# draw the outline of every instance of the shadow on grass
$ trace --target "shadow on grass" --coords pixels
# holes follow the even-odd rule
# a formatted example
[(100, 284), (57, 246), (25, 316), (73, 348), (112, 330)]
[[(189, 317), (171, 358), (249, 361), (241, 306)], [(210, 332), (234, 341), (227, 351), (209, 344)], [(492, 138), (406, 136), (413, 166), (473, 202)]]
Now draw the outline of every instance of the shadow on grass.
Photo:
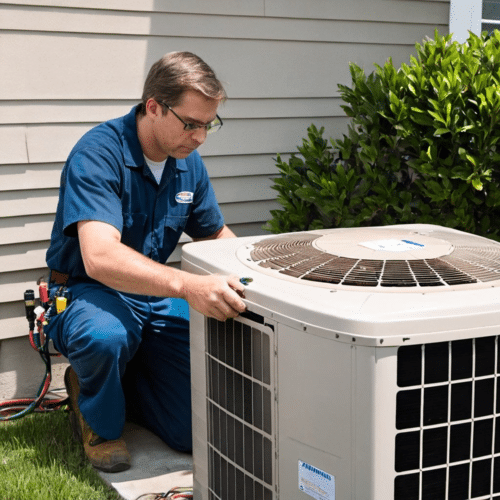
[(14, 421), (0, 422), (0, 500), (7, 500), (90, 500), (120, 500), (120, 496), (106, 485), (85, 458), (82, 445), (73, 439), (66, 412), (61, 410), (40, 414), (34, 414)]

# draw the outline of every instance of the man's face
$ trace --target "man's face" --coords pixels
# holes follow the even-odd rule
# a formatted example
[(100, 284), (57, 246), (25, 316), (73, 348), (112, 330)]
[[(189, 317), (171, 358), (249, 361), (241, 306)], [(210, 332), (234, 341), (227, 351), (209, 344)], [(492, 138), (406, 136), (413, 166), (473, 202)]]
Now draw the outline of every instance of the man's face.
[[(147, 144), (148, 154), (144, 153), (154, 161), (160, 161), (169, 156), (179, 159), (185, 158), (205, 141), (207, 134), (206, 128), (202, 127), (192, 131), (185, 131), (183, 122), (169, 110), (165, 110), (161, 105), (154, 101), (149, 104), (147, 112), (152, 121), (152, 131), (151, 144)], [(180, 103), (172, 108), (179, 117), (186, 123), (204, 126), (210, 123), (216, 118), (219, 101), (208, 98), (196, 91), (189, 90), (184, 93)], [(148, 156), (153, 154), (156, 158)]]

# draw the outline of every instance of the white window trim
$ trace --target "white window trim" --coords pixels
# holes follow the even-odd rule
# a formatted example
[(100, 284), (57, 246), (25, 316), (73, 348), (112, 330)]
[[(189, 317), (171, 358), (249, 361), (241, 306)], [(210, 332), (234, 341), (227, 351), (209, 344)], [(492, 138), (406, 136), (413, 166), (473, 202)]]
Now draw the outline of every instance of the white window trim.
[(462, 43), (466, 41), (470, 31), (478, 35), (480, 34), (482, 21), (482, 0), (451, 0), (450, 5), (450, 13), (449, 30), (453, 35), (453, 40)]
[(490, 24), (498, 24), (500, 30), (500, 21), (496, 20), (490, 20), (482, 19), (482, 0), (450, 0), (450, 13), (449, 30), (453, 35), (453, 40), (462, 43), (467, 40), (469, 32), (472, 32), (477, 35), (480, 35), (482, 25), (485, 21)]

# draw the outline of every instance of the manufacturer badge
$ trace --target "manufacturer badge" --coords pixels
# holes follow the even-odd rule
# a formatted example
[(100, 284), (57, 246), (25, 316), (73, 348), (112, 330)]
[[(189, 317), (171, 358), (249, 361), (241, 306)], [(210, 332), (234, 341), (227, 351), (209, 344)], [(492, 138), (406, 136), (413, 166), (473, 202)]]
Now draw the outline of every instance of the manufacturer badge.
[(188, 204), (193, 202), (193, 192), (184, 191), (176, 194), (175, 199), (178, 203)]

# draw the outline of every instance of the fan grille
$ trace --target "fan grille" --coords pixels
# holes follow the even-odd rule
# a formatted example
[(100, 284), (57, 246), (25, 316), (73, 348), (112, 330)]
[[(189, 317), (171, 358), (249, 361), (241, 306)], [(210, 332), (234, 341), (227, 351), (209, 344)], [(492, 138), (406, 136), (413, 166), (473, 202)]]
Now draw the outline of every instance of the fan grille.
[[(390, 289), (442, 287), (485, 284), (492, 287), (500, 278), (500, 245), (495, 242), (465, 233), (436, 230), (422, 232), (398, 230), (383, 228), (364, 228), (353, 230), (330, 230), (288, 234), (261, 240), (252, 245), (244, 261), (276, 276), (330, 285), (377, 288), (386, 290)], [(407, 242), (406, 249), (395, 251), (380, 251), (366, 247), (387, 242)]]

